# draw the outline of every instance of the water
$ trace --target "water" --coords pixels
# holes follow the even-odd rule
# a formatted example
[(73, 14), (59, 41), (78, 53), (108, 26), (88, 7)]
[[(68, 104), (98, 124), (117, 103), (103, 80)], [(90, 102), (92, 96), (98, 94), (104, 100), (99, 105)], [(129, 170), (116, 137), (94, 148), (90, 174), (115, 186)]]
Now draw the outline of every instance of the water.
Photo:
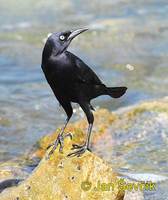
[[(108, 85), (114, 86), (125, 85), (129, 88), (128, 93), (122, 98), (118, 100), (112, 100), (108, 97), (100, 97), (92, 102), (94, 105), (114, 110), (120, 107), (137, 103), (143, 100), (162, 97), (167, 95), (168, 81), (167, 77), (168, 71), (167, 63), (168, 51), (168, 4), (166, 0), (150, 0), (146, 1), (130, 0), (110, 0), (102, 1), (94, 0), (90, 1), (86, 0), (84, 1), (66, 0), (62, 1), (54, 0), (47, 1), (41, 0), (37, 1), (29, 0), (25, 1), (19, 0), (0, 0), (0, 71), (0, 150), (0, 162), (17, 156), (22, 155), (31, 148), (36, 141), (45, 134), (53, 131), (62, 124), (65, 117), (63, 110), (59, 106), (46, 82), (40, 66), (41, 62), (41, 53), (44, 45), (43, 41), (49, 32), (71, 29), (82, 27), (89, 27), (90, 30), (81, 35), (72, 42), (69, 50), (78, 55), (95, 70), (102, 80)], [(74, 121), (80, 117), (78, 111), (71, 120)], [(127, 64), (134, 66), (134, 70), (127, 69)]]

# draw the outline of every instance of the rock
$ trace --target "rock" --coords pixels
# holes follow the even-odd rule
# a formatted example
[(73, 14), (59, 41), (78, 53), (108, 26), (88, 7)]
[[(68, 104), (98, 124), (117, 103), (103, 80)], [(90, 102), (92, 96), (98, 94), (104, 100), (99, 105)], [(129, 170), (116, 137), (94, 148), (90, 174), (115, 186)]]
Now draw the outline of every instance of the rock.
[(47, 161), (45, 157), (41, 160), (38, 166), (28, 178), (28, 179), (22, 182), (19, 186), (7, 189), (2, 192), (0, 198), (2, 200), (56, 200), (71, 200), (80, 199), (86, 200), (99, 199), (122, 200), (124, 196), (124, 192), (119, 191), (117, 184), (115, 184), (115, 187), (109, 191), (95, 191), (98, 181), (102, 183), (117, 183), (117, 177), (116, 173), (112, 170), (111, 166), (101, 159), (92, 153), (88, 151), (80, 157), (67, 157), (67, 154), (71, 152), (70, 147), (72, 145), (72, 141), (66, 138), (65, 143), (64, 153), (59, 153), (58, 148), (54, 153)]
[[(5, 162), (0, 164), (0, 191), (8, 187), (15, 186), (21, 181), (27, 178), (28, 176), (37, 165), (44, 155), (46, 151), (47, 146), (56, 138), (58, 133), (61, 129), (57, 129), (53, 134), (47, 135), (41, 139), (38, 143), (38, 145), (35, 145), (30, 153), (22, 156), (22, 157)], [(93, 130), (93, 133), (92, 144), (96, 145), (103, 138), (104, 141), (106, 141), (110, 142), (111, 138), (111, 136), (110, 135), (106, 135), (106, 130), (111, 123), (112, 122), (116, 119), (116, 116), (112, 114), (108, 111), (104, 109), (100, 109), (102, 110), (98, 110), (95, 114), (95, 126)], [(72, 124), (69, 124), (67, 129), (66, 130), (66, 131), (74, 133), (73, 139), (75, 143), (80, 143), (84, 142), (87, 129), (87, 124), (86, 120), (82, 120)]]
[(144, 200), (144, 194), (143, 190), (137, 189), (139, 190), (130, 189), (128, 189), (132, 187), (129, 187), (134, 184), (138, 184), (140, 182), (136, 182), (126, 178), (123, 179), (126, 184), (129, 184), (127, 185), (128, 187), (129, 188), (125, 190), (125, 192), (124, 199), (122, 200)]
[[(121, 109), (113, 113), (110, 112), (105, 109), (99, 109), (94, 113), (95, 117), (95, 121), (92, 134), (92, 145), (94, 152), (95, 152), (106, 160), (110, 162), (112, 155), (112, 147), (117, 143), (118, 143), (129, 148), (130, 150), (134, 148), (136, 141), (145, 137), (150, 137), (151, 133), (155, 133), (155, 131), (157, 135), (160, 130), (165, 130), (167, 126), (168, 116), (168, 99), (164, 98), (156, 101), (147, 101), (140, 104)], [(68, 124), (65, 132), (72, 132), (74, 137), (74, 142), (80, 143), (84, 142), (86, 135), (87, 128), (88, 124), (86, 118), (77, 122)], [(29, 159), (41, 159), (45, 153), (47, 146), (56, 138), (58, 133), (61, 129), (57, 129), (53, 134), (47, 135), (40, 140), (39, 141), (36, 149), (30, 154)], [(161, 135), (164, 139), (164, 141), (168, 143), (168, 139), (166, 131), (162, 131)]]
[(18, 185), (18, 182), (19, 184), (22, 180), (23, 182), (23, 179), (9, 179), (5, 180), (1, 182), (0, 183), (0, 192), (1, 192), (5, 189), (10, 187)]
[[(107, 136), (107, 132), (107, 130), (112, 123), (116, 120), (117, 120), (117, 115), (112, 113), (105, 109), (99, 109), (94, 113), (95, 119), (94, 126), (92, 132), (92, 137), (91, 141), (93, 146), (97, 146), (96, 145), (101, 139), (105, 139), (106, 137), (106, 135), (108, 138), (109, 142), (110, 141), (109, 139), (110, 135)], [(88, 124), (86, 119), (84, 119), (73, 123), (69, 123), (65, 131), (66, 132), (71, 132), (73, 135), (73, 139), (74, 143), (82, 143), (85, 141)], [(60, 131), (60, 129), (57, 129), (54, 133), (50, 134), (47, 135), (40, 139), (35, 150), (33, 148), (33, 150), (29, 157), (31, 159), (41, 159), (44, 155), (49, 144), (51, 144), (55, 139)]]
[(16, 160), (12, 159), (14, 160), (7, 161), (3, 163), (0, 163), (0, 181), (7, 179), (14, 179), (12, 178), (24, 179), (28, 176), (29, 172), (29, 169), (19, 163), (20, 162), (22, 162), (18, 159)]
[(130, 179), (131, 180), (145, 182), (150, 182), (157, 183), (162, 182), (168, 180), (168, 177), (167, 176), (159, 175), (148, 173), (133, 173), (135, 174), (131, 173), (125, 172), (126, 173), (122, 172), (122, 175)]
[[(45, 154), (47, 146), (55, 140), (59, 131), (59, 129), (54, 133), (46, 136), (41, 139), (31, 153), (27, 156), (25, 156), (26, 160), (22, 162), (21, 168), (11, 166), (10, 171), (0, 165), (0, 177), (2, 182), (2, 188), (18, 184), (18, 179), (21, 177), (24, 166), (28, 162), (34, 170), (30, 176), (24, 181), (16, 187), (5, 189), (1, 194), (0, 199), (24, 199), (22, 200), (31, 199), (35, 200), (62, 199), (123, 199), (123, 192), (119, 192), (118, 188), (116, 187), (115, 191), (101, 192), (89, 190), (90, 191), (82, 191), (81, 186), (81, 182), (87, 179), (92, 183), (92, 188), (97, 182), (99, 178), (101, 182), (108, 183), (117, 179), (116, 175), (108, 164), (103, 161), (99, 156), (104, 159), (112, 164), (115, 171), (122, 168), (139, 170), (140, 169), (143, 173), (153, 169), (154, 165), (150, 160), (156, 160), (155, 164), (158, 170), (159, 164), (157, 163), (166, 163), (167, 150), (162, 148), (162, 152), (160, 151), (162, 143), (168, 144), (167, 130), (168, 120), (168, 99), (165, 98), (161, 100), (145, 102), (125, 109), (121, 109), (114, 114), (104, 109), (97, 110), (95, 113), (95, 122), (92, 135), (92, 151), (98, 155), (96, 156), (88, 151), (80, 158), (67, 158), (66, 156), (70, 151), (72, 143), (69, 139), (65, 140), (64, 154), (58, 154), (58, 149), (54, 154), (49, 161), (42, 159)], [(86, 118), (82, 120), (68, 125), (66, 132), (73, 132), (73, 143), (82, 144), (85, 140), (87, 128), (87, 123)], [(143, 199), (143, 193), (138, 191), (136, 192), (128, 192), (126, 191), (124, 199)], [(152, 148), (157, 147), (156, 151), (151, 151), (150, 146), (146, 145), (142, 146), (142, 142), (153, 144)], [(133, 180), (137, 180), (135, 176), (132, 176)], [(41, 159), (41, 161), (37, 168), (36, 166)], [(155, 141), (159, 141), (156, 146)], [(16, 174), (15, 169), (19, 169)], [(21, 169), (21, 175), (18, 173)], [(164, 138), (160, 142), (160, 138)]]
[(19, 160), (12, 159), (14, 160), (4, 162), (0, 164), (0, 192), (6, 188), (11, 187), (16, 185), (21, 181), (28, 177), (29, 173), (29, 169), (26, 167), (19, 164)]
[(142, 191), (133, 191), (129, 192), (131, 191), (126, 191), (125, 193), (124, 200), (144, 200), (144, 196)]

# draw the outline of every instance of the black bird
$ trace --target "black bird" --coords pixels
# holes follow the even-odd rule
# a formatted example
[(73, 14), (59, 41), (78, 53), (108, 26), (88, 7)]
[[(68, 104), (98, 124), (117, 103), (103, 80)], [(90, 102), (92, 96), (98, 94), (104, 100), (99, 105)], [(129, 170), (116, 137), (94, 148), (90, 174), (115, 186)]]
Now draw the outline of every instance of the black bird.
[(126, 92), (127, 88), (125, 87), (108, 87), (104, 84), (102, 82), (94, 72), (94, 71), (79, 58), (75, 55), (68, 51), (67, 49), (72, 40), (78, 35), (89, 29), (77, 29), (79, 30), (61, 32), (55, 33), (49, 36), (44, 47), (42, 55), (42, 62), (41, 66), (47, 80), (55, 96), (67, 114), (67, 118), (65, 123), (62, 129), (54, 143), (49, 146), (49, 147), (53, 146), (52, 150), (49, 153), (49, 157), (54, 151), (59, 144), (60, 146), (59, 151), (62, 152), (63, 148), (63, 144), (64, 138), (72, 135), (68, 134), (67, 135), (63, 134), (66, 127), (73, 113), (71, 102), (78, 103), (85, 113), (89, 124), (86, 142), (82, 145), (73, 144), (72, 149), (78, 149), (67, 156), (79, 156), (84, 153), (87, 149), (89, 150), (90, 137), (93, 124), (94, 120), (94, 117), (92, 112), (93, 108), (89, 101), (101, 95), (109, 95), (114, 98), (119, 98)]

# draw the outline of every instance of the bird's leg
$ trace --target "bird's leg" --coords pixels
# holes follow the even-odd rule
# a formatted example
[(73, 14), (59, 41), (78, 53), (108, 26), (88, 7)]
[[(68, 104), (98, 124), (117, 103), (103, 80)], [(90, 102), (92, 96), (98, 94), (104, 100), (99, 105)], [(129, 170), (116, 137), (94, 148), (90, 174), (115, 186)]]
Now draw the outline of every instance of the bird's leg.
[(53, 153), (57, 147), (59, 145), (60, 145), (59, 152), (62, 152), (63, 150), (64, 142), (64, 138), (69, 137), (72, 139), (72, 137), (71, 133), (65, 134), (63, 135), (65, 129), (69, 121), (69, 118), (67, 118), (67, 119), (63, 127), (62, 127), (61, 131), (58, 135), (56, 141), (55, 139), (54, 143), (50, 144), (47, 148), (48, 150), (52, 145), (53, 147), (49, 153), (48, 152), (47, 158), (49, 158), (52, 153), (53, 155)]
[(77, 149), (79, 149), (85, 146), (87, 146), (87, 149), (89, 149), (89, 145), (90, 141), (91, 131), (93, 124), (89, 124), (89, 126), (87, 136), (86, 142), (82, 145), (74, 144), (72, 144), (72, 149), (71, 147), (72, 150)]
[(72, 150), (76, 149), (78, 150), (67, 155), (68, 157), (77, 156), (79, 157), (80, 156), (87, 150), (91, 151), (89, 147), (90, 142), (90, 138), (93, 124), (89, 124), (89, 126), (87, 136), (86, 142), (82, 145), (73, 144), (72, 146)]
[(90, 150), (89, 147), (91, 133), (94, 120), (94, 117), (92, 111), (91, 112), (90, 102), (81, 102), (80, 105), (83, 110), (85, 113), (89, 124), (87, 136), (86, 143), (85, 141), (84, 145), (80, 145), (82, 146), (74, 144), (72, 148), (75, 149), (76, 149), (78, 150), (67, 155), (70, 156), (78, 156), (78, 157), (82, 155), (86, 150)]
[(89, 124), (88, 132), (87, 137), (86, 146), (89, 151), (91, 151), (90, 147), (89, 149), (90, 143), (91, 132), (92, 130), (93, 124)]
[(53, 147), (49, 153), (48, 154), (47, 158), (49, 158), (52, 153), (54, 152), (58, 145), (60, 145), (59, 152), (62, 152), (63, 150), (64, 142), (64, 138), (70, 136), (68, 137), (72, 138), (72, 135), (70, 133), (65, 135), (63, 135), (65, 129), (73, 113), (73, 110), (71, 105), (70, 102), (69, 102), (62, 100), (63, 101), (59, 101), (59, 102), (65, 111), (67, 115), (67, 118), (65, 123), (64, 126), (63, 126), (61, 131), (57, 137), (57, 138), (53, 144), (49, 145), (49, 147), (48, 148), (52, 146), (53, 146)]

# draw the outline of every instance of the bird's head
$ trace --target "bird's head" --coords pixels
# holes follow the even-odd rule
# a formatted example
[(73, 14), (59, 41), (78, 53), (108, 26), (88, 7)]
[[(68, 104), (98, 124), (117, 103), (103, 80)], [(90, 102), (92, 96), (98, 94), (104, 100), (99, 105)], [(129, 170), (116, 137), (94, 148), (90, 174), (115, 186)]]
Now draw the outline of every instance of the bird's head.
[(54, 33), (49, 36), (47, 40), (46, 44), (50, 45), (50, 48), (51, 46), (53, 50), (56, 55), (63, 53), (65, 50), (66, 52), (66, 50), (73, 39), (80, 34), (88, 30), (87, 28), (82, 28), (84, 29), (79, 29), (72, 31), (67, 31)]

